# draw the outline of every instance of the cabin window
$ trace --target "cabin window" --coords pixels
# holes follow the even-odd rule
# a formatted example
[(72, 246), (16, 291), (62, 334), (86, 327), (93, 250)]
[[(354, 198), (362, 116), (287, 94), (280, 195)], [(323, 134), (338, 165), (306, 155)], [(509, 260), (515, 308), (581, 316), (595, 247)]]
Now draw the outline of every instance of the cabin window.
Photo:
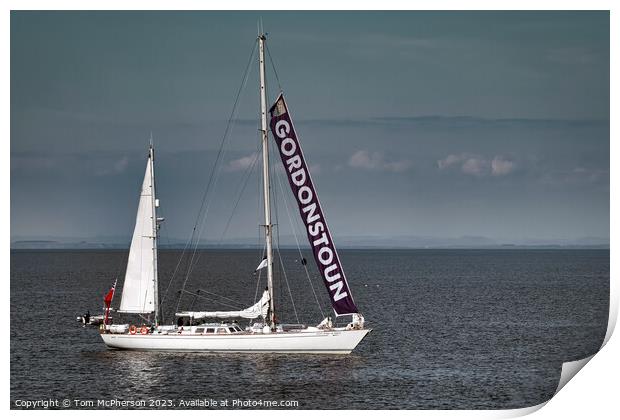
[(229, 327), (228, 330), (230, 333), (234, 333), (235, 331), (235, 329), (231, 327)]
[(198, 334), (202, 334), (204, 332), (204, 328), (196, 328), (195, 332)]
[(216, 331), (215, 330), (214, 328), (207, 328), (206, 331), (207, 334), (210, 334), (208, 333), (212, 334)]

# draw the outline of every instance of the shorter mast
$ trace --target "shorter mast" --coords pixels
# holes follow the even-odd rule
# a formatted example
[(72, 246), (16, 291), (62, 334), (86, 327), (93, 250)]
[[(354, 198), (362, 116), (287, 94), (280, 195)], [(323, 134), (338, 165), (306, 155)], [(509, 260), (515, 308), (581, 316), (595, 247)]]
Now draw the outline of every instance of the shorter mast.
[(155, 186), (154, 163), (154, 150), (152, 136), (151, 134), (149, 149), (149, 163), (151, 167), (151, 189), (152, 193), (151, 197), (152, 213), (152, 239), (153, 261), (153, 267), (154, 307), (154, 323), (156, 327), (159, 323), (160, 318), (159, 309), (158, 277), (157, 240), (157, 213), (158, 201), (155, 197)]
[(272, 229), (270, 209), (270, 191), (269, 168), (268, 135), (266, 93), (265, 68), (265, 46), (266, 36), (262, 33), (258, 35), (259, 51), (260, 94), (261, 116), (261, 128), (262, 144), (263, 166), (263, 192), (264, 198), (265, 228), (267, 263), (267, 272), (269, 299), (269, 324), (273, 332), (276, 328), (274, 306), (273, 279), (273, 263), (272, 240)]

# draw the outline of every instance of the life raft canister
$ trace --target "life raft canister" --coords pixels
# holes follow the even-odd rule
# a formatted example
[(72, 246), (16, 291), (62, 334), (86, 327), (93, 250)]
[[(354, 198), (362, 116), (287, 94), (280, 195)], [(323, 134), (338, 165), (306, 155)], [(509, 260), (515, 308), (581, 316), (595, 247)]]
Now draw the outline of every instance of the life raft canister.
[(140, 330), (140, 332), (143, 336), (144, 335), (148, 334), (148, 328), (146, 326), (142, 326)]
[(131, 325), (129, 329), (129, 333), (132, 335), (135, 335), (137, 330), (135, 326), (133, 325)]

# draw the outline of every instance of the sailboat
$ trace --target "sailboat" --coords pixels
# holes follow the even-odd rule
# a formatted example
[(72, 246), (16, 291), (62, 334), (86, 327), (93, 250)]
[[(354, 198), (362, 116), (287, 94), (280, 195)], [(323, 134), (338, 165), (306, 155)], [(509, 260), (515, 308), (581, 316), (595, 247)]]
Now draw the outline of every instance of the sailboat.
[[(158, 226), (164, 219), (156, 217), (160, 201), (156, 198), (154, 168), (155, 157), (152, 142), (149, 147), (146, 169), (141, 190), (135, 226), (130, 248), (120, 305), (117, 312), (135, 314), (148, 318), (150, 325), (111, 324), (106, 318), (100, 328), (100, 336), (109, 348), (131, 350), (273, 353), (318, 353), (349, 354), (371, 330), (364, 327), (364, 319), (354, 301), (320, 204), (283, 93), (279, 95), (271, 107), (267, 110), (265, 64), (266, 35), (260, 34), (257, 39), (259, 55), (260, 102), (261, 108), (260, 121), (265, 241), (266, 257), (259, 267), (267, 270), (267, 287), (259, 301), (243, 310), (231, 311), (180, 311), (175, 314), (178, 320), (189, 319), (191, 324), (162, 325), (158, 292), (157, 247)], [(269, 134), (270, 130), (273, 135), (304, 225), (312, 251), (336, 316), (352, 316), (347, 326), (336, 327), (329, 316), (315, 326), (281, 323), (277, 321), (274, 302), (273, 247), (272, 243), (273, 229), (270, 205)], [(244, 329), (236, 322), (242, 319), (254, 322)], [(109, 307), (114, 291), (113, 287), (106, 297), (105, 303)]]

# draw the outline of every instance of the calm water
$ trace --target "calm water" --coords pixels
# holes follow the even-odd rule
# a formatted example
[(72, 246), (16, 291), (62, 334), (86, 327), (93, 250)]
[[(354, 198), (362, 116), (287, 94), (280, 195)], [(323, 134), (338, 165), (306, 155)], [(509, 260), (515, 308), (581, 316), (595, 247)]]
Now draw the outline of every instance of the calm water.
[[(95, 328), (82, 328), (74, 318), (86, 309), (97, 311), (116, 274), (123, 273), (127, 252), (106, 251), (11, 252), (11, 401), (57, 398), (104, 399), (254, 399), (297, 400), (300, 408), (461, 408), (515, 408), (535, 405), (551, 397), (559, 379), (561, 362), (586, 357), (598, 349), (605, 335), (609, 301), (609, 250), (342, 250), (341, 255), (356, 301), (373, 331), (350, 356), (270, 355), (230, 355), (126, 352), (106, 350)], [(205, 289), (249, 305), (254, 302), (258, 277), (251, 275), (260, 258), (257, 251), (204, 251), (187, 284), (187, 290)], [(301, 322), (316, 324), (323, 318), (294, 251), (283, 255), (293, 300)], [(166, 289), (180, 253), (166, 250), (160, 254), (160, 283)], [(281, 319), (296, 321), (286, 284), (280, 280), (276, 304), (280, 307)], [(168, 291), (166, 309), (173, 312), (184, 277), (178, 273)], [(321, 281), (315, 277), (315, 289), (325, 312), (329, 306)], [(195, 308), (214, 308), (213, 301), (196, 301)], [(193, 298), (187, 295), (180, 307), (187, 310)]]

